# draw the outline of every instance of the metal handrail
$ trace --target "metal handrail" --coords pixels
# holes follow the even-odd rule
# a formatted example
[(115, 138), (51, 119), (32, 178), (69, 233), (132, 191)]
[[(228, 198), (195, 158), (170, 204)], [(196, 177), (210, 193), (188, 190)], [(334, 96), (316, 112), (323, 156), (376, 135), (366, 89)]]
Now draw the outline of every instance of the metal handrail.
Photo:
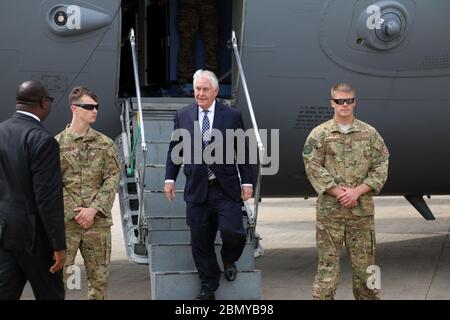
[(131, 156), (130, 140), (129, 125), (127, 125), (127, 121), (129, 121), (128, 116), (128, 100), (124, 100), (121, 104), (122, 104), (122, 112), (120, 116), (121, 126), (122, 128), (121, 137), (123, 148), (124, 162), (127, 168), (130, 166), (130, 154)]
[(251, 239), (253, 240), (254, 235), (257, 222), (258, 208), (259, 201), (261, 190), (261, 183), (263, 166), (264, 160), (265, 148), (262, 142), (257, 123), (254, 113), (252, 104), (247, 85), (246, 80), (241, 61), (237, 43), (236, 35), (234, 29), (232, 32), (232, 45), (234, 54), (238, 68), (241, 81), (244, 92), (246, 97), (247, 105), (250, 115), (257, 143), (259, 158), (259, 162), (258, 173), (254, 197), (254, 206), (252, 211), (250, 208), (251, 214), (249, 218), (250, 234)]
[[(145, 139), (145, 132), (143, 118), (142, 105), (141, 100), (140, 83), (138, 73), (138, 68), (136, 54), (136, 50), (135, 33), (132, 27), (130, 30), (129, 38), (131, 46), (132, 55), (133, 63), (134, 76), (136, 91), (136, 97), (138, 105), (138, 120), (140, 128), (141, 140), (142, 162), (140, 175), (138, 176), (139, 188), (139, 201), (138, 224), (138, 228), (142, 228), (141, 227), (143, 204), (145, 175), (146, 163), (146, 159), (147, 147)], [(142, 240), (143, 235), (139, 231), (139, 236)]]

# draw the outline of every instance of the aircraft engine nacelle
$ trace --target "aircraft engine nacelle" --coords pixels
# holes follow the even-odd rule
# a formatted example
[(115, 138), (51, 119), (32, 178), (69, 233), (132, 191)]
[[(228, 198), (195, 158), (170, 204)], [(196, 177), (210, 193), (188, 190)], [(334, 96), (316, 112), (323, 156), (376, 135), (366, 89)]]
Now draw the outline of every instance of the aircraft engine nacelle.
[(403, 41), (412, 23), (412, 19), (408, 9), (400, 3), (395, 1), (381, 1), (367, 7), (360, 15), (358, 20), (356, 29), (357, 39), (357, 43), (372, 49), (383, 50), (393, 49)]
[(53, 7), (48, 11), (47, 21), (50, 31), (59, 36), (67, 36), (76, 35), (93, 31), (104, 27), (112, 23), (113, 17), (107, 13), (97, 10), (75, 5), (61, 4)]

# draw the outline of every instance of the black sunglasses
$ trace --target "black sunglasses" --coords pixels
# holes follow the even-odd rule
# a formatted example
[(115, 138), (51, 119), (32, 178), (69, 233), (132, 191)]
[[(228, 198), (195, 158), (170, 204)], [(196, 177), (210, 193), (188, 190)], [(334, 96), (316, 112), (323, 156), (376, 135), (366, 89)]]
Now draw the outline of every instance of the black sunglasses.
[(97, 104), (72, 104), (74, 105), (82, 108), (88, 110), (93, 110), (95, 108), (97, 111), (99, 107), (99, 105)]
[(331, 100), (335, 102), (335, 103), (339, 105), (343, 105), (345, 103), (348, 105), (353, 104), (355, 100), (355, 98), (349, 98), (347, 99), (333, 99)]

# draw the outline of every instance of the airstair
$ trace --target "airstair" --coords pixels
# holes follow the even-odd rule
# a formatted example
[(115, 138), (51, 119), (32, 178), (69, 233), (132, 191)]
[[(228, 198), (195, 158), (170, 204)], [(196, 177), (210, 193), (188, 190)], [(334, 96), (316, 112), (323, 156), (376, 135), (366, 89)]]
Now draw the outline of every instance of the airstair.
[[(122, 110), (121, 118), (122, 126), (122, 134), (116, 139), (122, 164), (119, 196), (123, 230), (128, 257), (132, 262), (149, 265), (152, 299), (193, 299), (200, 291), (200, 281), (191, 253), (190, 232), (186, 222), (183, 194), (185, 179), (181, 169), (176, 182), (176, 195), (172, 203), (168, 202), (163, 191), (167, 152), (173, 127), (173, 116), (176, 111), (193, 102), (193, 98), (168, 98), (164, 97), (154, 98), (141, 98), (137, 73), (137, 64), (134, 49), (134, 36), (132, 32), (130, 38), (132, 45), (136, 86), (136, 98), (121, 100)], [(248, 230), (247, 242), (243, 253), (237, 264), (238, 273), (235, 281), (229, 282), (222, 276), (220, 282), (220, 286), (216, 293), (216, 299), (261, 299), (261, 272), (255, 269), (255, 261), (254, 254), (258, 239), (255, 235), (257, 201), (252, 205), (249, 200), (242, 208), (244, 227)], [(220, 266), (223, 270), (220, 257), (221, 240), (219, 232), (216, 239), (216, 252)], [(256, 190), (259, 198), (260, 173)]]

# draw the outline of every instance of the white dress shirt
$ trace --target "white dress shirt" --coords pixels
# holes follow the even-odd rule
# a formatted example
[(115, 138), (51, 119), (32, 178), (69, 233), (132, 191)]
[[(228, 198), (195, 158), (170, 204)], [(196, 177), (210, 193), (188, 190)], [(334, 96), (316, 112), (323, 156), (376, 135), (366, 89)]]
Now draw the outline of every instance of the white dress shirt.
[(40, 118), (38, 117), (34, 114), (29, 112), (23, 111), (21, 111), (19, 110), (15, 112), (20, 113), (34, 118), (38, 121), (41, 122)]

